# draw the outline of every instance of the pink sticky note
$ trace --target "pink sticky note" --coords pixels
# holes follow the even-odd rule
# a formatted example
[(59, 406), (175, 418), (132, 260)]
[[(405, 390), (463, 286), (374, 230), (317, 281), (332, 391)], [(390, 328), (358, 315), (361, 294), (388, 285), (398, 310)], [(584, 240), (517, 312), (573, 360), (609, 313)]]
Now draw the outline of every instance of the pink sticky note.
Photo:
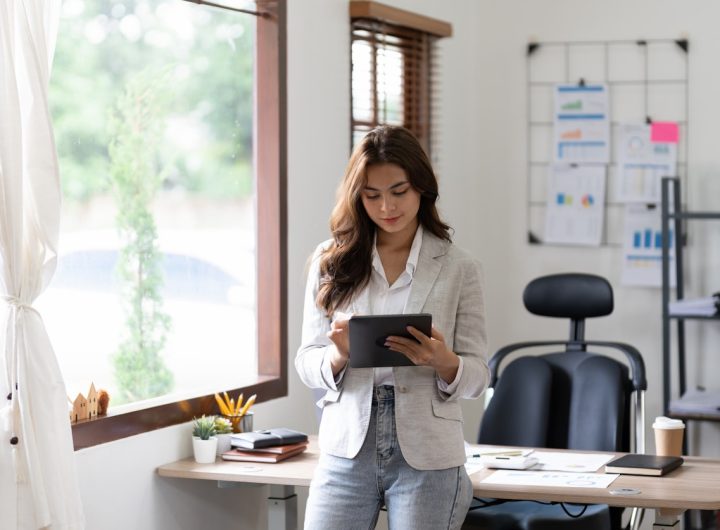
[(651, 127), (651, 142), (678, 143), (679, 133), (679, 129), (677, 123), (673, 122), (652, 122)]

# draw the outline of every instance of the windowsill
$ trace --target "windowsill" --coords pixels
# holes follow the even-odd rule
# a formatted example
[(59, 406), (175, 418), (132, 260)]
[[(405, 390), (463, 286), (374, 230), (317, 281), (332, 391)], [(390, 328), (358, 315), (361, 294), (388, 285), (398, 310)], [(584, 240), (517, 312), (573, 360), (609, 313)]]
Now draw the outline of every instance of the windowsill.
[[(207, 395), (178, 400), (178, 395), (164, 397), (123, 406), (111, 408), (107, 415), (93, 420), (85, 420), (71, 425), (75, 450), (91, 447), (150, 431), (186, 422), (205, 414), (219, 414), (213, 393)], [(228, 392), (235, 394), (242, 392), (247, 396), (257, 394), (256, 404), (288, 394), (280, 376), (259, 375), (254, 381)]]

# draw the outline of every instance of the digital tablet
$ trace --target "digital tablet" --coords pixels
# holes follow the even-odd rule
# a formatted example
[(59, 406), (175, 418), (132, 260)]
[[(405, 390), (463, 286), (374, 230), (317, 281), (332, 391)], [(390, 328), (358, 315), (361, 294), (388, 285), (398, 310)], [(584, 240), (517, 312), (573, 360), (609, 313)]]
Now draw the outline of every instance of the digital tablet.
[(355, 368), (405, 366), (415, 366), (404, 354), (388, 349), (384, 344), (388, 336), (401, 336), (414, 339), (407, 330), (407, 326), (413, 326), (427, 336), (431, 336), (432, 317), (430, 314), (405, 314), (354, 316), (349, 319), (350, 366)]

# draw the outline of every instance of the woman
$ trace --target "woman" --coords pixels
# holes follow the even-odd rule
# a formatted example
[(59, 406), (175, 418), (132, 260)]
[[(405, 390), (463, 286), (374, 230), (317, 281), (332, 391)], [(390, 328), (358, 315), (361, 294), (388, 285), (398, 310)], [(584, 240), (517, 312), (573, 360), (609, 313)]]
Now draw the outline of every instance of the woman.
[[(320, 245), (314, 255), (306, 291), (302, 343), (296, 357), (295, 366), (305, 385), (327, 390), (318, 405), (324, 408), (319, 437), (322, 455), (310, 489), (305, 518), (305, 529), (373, 529), (381, 506), (387, 506), (390, 529), (459, 529), (472, 499), (472, 487), (466, 473), (460, 398), (477, 398), (486, 387), (488, 376), (480, 264), (452, 244), (448, 226), (441, 220), (435, 207), (439, 186), (427, 156), (415, 138), (402, 127), (381, 126), (368, 133), (351, 155), (331, 218), (332, 239)], [(413, 327), (407, 329), (417, 340), (389, 336), (386, 346), (407, 356), (417, 366), (386, 368), (351, 368), (347, 318), (352, 314), (389, 314), (431, 312), (434, 325), (430, 338)]]

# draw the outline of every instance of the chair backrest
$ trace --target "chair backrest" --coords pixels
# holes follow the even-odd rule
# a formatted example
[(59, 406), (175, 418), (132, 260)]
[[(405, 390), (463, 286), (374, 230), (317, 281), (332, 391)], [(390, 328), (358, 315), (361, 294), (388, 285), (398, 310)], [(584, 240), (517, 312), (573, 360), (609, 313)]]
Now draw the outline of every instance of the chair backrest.
[(482, 421), (478, 441), (485, 444), (530, 446), (584, 450), (629, 451), (629, 411), (631, 387), (626, 366), (606, 356), (583, 352), (563, 352), (548, 355), (520, 357), (507, 365), (499, 379)]
[[(548, 276), (534, 280), (526, 287), (523, 298), (527, 309), (534, 314), (570, 319), (570, 337), (563, 341), (526, 342), (508, 346), (497, 352), (491, 360), (491, 382), (494, 392), (483, 417), (478, 438), (479, 443), (591, 450), (630, 451), (630, 417), (631, 395), (634, 390), (645, 390), (644, 366), (637, 350), (621, 343), (586, 341), (584, 337), (584, 318), (609, 314), (613, 309), (613, 296), (610, 284), (599, 276), (572, 273)], [(563, 351), (538, 355), (527, 355), (514, 358), (498, 376), (502, 360), (511, 353), (526, 353), (521, 350), (550, 345), (564, 347)], [(587, 346), (595, 344), (620, 350), (627, 356), (630, 367), (606, 355), (587, 351)]]

